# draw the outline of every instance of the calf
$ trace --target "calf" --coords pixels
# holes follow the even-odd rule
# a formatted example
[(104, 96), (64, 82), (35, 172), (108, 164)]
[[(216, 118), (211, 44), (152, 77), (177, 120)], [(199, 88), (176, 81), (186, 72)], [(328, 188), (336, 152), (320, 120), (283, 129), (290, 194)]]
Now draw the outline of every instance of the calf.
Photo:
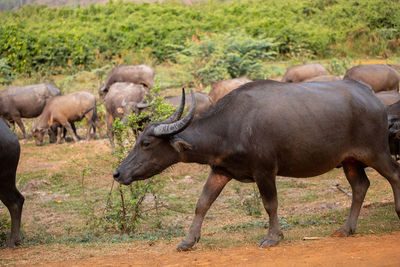
[(9, 210), (11, 217), (11, 234), (5, 245), (7, 247), (14, 247), (20, 244), (21, 240), (20, 235), (20, 230), (22, 209), (24, 201), (24, 198), (18, 190), (15, 183), (16, 179), (16, 172), (20, 154), (20, 146), (17, 138), (13, 132), (9, 128), (7, 124), (0, 117), (0, 199)]
[(71, 125), (75, 122), (81, 120), (85, 117), (88, 126), (86, 140), (88, 141), (92, 137), (91, 133), (91, 129), (93, 129), (93, 136), (95, 133), (95, 123), (97, 114), (96, 105), (96, 99), (94, 95), (88, 92), (82, 91), (72, 93), (65, 95), (52, 98), (46, 105), (36, 124), (32, 129), (36, 144), (42, 146), (44, 134), (48, 129), (54, 125), (58, 127), (57, 138), (57, 144), (59, 144), (61, 140), (62, 127), (66, 128), (68, 132), (72, 135), (75, 142), (79, 140)]

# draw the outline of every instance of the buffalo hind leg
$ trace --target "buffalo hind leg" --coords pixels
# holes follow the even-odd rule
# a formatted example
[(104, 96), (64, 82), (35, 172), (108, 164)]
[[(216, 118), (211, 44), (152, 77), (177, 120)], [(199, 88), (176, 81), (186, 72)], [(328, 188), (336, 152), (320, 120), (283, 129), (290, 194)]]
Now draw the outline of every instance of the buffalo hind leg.
[(24, 198), (17, 189), (14, 184), (12, 188), (7, 189), (9, 190), (4, 191), (5, 193), (0, 194), (0, 199), (8, 209), (11, 216), (11, 231), (10, 238), (6, 241), (5, 247), (13, 248), (21, 243), (20, 233), (21, 217), (23, 204), (24, 202)]
[(381, 155), (378, 160), (377, 160), (370, 166), (376, 170), (383, 176), (388, 180), (392, 188), (394, 196), (395, 208), (397, 214), (400, 220), (400, 165), (389, 155), (381, 154)]
[(209, 209), (224, 187), (224, 186), (232, 179), (224, 175), (216, 174), (212, 171), (211, 171), (207, 181), (203, 189), (200, 197), (197, 203), (195, 211), (195, 216), (191, 225), (189, 231), (181, 243), (178, 245), (177, 250), (180, 251), (186, 251), (190, 249), (195, 243), (199, 241), (200, 237), (202, 223), (204, 219), (206, 213)]
[(264, 239), (263, 239), (257, 244), (261, 247), (267, 247), (274, 246), (279, 244), (279, 239), (283, 238), (283, 234), (280, 228), (277, 211), (278, 207), (278, 202), (276, 184), (275, 179), (276, 179), (275, 175), (271, 175), (265, 176), (265, 175), (260, 177), (256, 177), (256, 181), (262, 200), (265, 209), (269, 216), (269, 227), (268, 232)]
[(349, 216), (345, 224), (339, 229), (330, 236), (336, 237), (345, 237), (355, 233), (358, 217), (367, 191), (369, 187), (370, 183), (365, 173), (364, 168), (364, 164), (360, 162), (355, 160), (343, 162), (343, 169), (347, 179), (351, 185), (352, 191), (352, 202)]

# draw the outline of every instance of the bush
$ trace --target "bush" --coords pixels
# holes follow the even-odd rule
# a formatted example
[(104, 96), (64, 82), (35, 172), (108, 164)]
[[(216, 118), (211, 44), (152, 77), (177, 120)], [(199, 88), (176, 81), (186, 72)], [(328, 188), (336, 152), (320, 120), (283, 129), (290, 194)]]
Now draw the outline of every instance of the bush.
[[(195, 64), (199, 63), (202, 67), (195, 74), (203, 79), (202, 84), (216, 77), (244, 75), (246, 67), (253, 67), (254, 58), (259, 58), (260, 54), (254, 54), (241, 50), (246, 47), (254, 51), (261, 51), (266, 43), (278, 44), (277, 49), (270, 47), (267, 51), (277, 51), (277, 57), (303, 59), (361, 55), (385, 57), (399, 53), (400, 23), (400, 6), (396, 1), (378, 0), (352, 1), (342, 0), (293, 0), (285, 1), (273, 0), (267, 1), (259, 0), (237, 1), (207, 1), (191, 6), (176, 2), (152, 4), (127, 2), (118, 1), (104, 5), (92, 5), (88, 7), (71, 7), (51, 8), (44, 6), (26, 6), (16, 11), (5, 11), (0, 13), (0, 58), (7, 58), (14, 73), (27, 74), (44, 71), (49, 73), (72, 72), (83, 69), (98, 68), (107, 64), (119, 64), (128, 57), (127, 61), (134, 62), (131, 55), (154, 60), (158, 63), (167, 61), (175, 62), (182, 51), (194, 49), (196, 41), (202, 41), (204, 52), (209, 48), (218, 47), (212, 55), (218, 56), (221, 51), (229, 52), (230, 57), (208, 59), (204, 62), (199, 58), (190, 60)], [(221, 38), (232, 38), (236, 45), (223, 44)], [(221, 60), (235, 65), (228, 69), (219, 66)], [(254, 66), (256, 73), (259, 69), (258, 63)], [(194, 57), (199, 54), (191, 51)]]

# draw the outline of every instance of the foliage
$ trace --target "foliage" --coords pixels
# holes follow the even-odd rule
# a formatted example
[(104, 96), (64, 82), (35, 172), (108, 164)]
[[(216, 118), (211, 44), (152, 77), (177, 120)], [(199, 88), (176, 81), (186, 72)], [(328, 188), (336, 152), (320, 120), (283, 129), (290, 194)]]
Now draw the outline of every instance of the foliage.
[(0, 84), (10, 84), (12, 79), (13, 79), (12, 73), (12, 69), (8, 64), (8, 60), (4, 58), (0, 58)]
[(260, 78), (264, 78), (263, 61), (275, 58), (277, 54), (277, 45), (267, 38), (252, 38), (243, 33), (230, 33), (214, 36), (207, 36), (202, 40), (190, 41), (184, 46), (188, 47), (177, 53), (174, 57), (179, 65), (183, 65), (186, 70), (192, 75), (192, 86), (199, 87), (203, 87), (211, 84), (219, 80), (246, 76), (255, 79)]
[[(161, 206), (159, 195), (166, 183), (158, 177), (149, 180), (136, 182), (126, 187), (119, 185), (117, 190), (111, 190), (104, 212), (99, 216), (95, 214), (93, 206), (87, 202), (90, 221), (93, 228), (97, 228), (104, 230), (122, 234), (130, 234), (135, 233), (142, 223), (145, 221), (157, 228), (161, 228), (162, 224), (159, 211)], [(115, 154), (119, 163), (125, 158), (135, 142), (135, 135), (150, 122), (162, 120), (171, 115), (172, 109), (170, 105), (164, 103), (164, 99), (159, 96), (159, 89), (157, 86), (150, 91), (148, 98), (150, 105), (149, 110), (138, 114), (132, 114), (127, 117), (127, 120), (122, 120), (116, 119), (113, 124), (113, 128), (117, 142)], [(145, 205), (146, 200), (153, 202), (153, 207), (150, 208)], [(82, 180), (87, 173), (88, 172), (82, 172)], [(84, 184), (82, 181), (82, 188)], [(152, 214), (151, 211), (156, 212)]]
[[(0, 12), (0, 58), (7, 58), (14, 73), (19, 74), (74, 72), (78, 70), (98, 68), (108, 64), (122, 64), (145, 60), (161, 62), (169, 61), (176, 62), (182, 51), (189, 51), (193, 57), (201, 56), (205, 59), (193, 73), (201, 78), (203, 83), (217, 77), (248, 75), (244, 72), (259, 71), (258, 60), (269, 59), (260, 52), (276, 51), (274, 49), (265, 51), (263, 46), (267, 44), (278, 44), (276, 50), (280, 58), (288, 57), (300, 60), (313, 58), (338, 57), (361, 55), (385, 57), (399, 53), (400, 23), (400, 6), (397, 1), (379, 0), (353, 1), (339, 0), (291, 0), (285, 1), (273, 0), (269, 1), (257, 0), (237, 1), (205, 1), (195, 5), (187, 5), (177, 2), (169, 2), (154, 4), (112, 1), (105, 5), (91, 5), (87, 7), (69, 7), (51, 8), (44, 6), (25, 6), (18, 10)], [(212, 56), (199, 55), (192, 50), (197, 47), (205, 50), (216, 48)], [(221, 44), (223, 38), (233, 38), (233, 45), (227, 41)], [(245, 69), (252, 66), (253, 59), (257, 59), (253, 70)], [(200, 62), (201, 58), (191, 58), (191, 62)], [(228, 70), (223, 64), (232, 65)], [(221, 55), (225, 50), (229, 55)], [(246, 52), (241, 48), (252, 49)]]

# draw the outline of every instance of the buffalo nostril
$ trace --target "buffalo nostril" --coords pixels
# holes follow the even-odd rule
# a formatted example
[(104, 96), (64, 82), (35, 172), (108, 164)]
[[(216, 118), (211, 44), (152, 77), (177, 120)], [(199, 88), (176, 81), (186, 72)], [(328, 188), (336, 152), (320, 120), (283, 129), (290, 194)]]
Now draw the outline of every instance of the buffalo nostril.
[(114, 179), (118, 179), (120, 175), (120, 173), (116, 170), (114, 170), (113, 175)]

